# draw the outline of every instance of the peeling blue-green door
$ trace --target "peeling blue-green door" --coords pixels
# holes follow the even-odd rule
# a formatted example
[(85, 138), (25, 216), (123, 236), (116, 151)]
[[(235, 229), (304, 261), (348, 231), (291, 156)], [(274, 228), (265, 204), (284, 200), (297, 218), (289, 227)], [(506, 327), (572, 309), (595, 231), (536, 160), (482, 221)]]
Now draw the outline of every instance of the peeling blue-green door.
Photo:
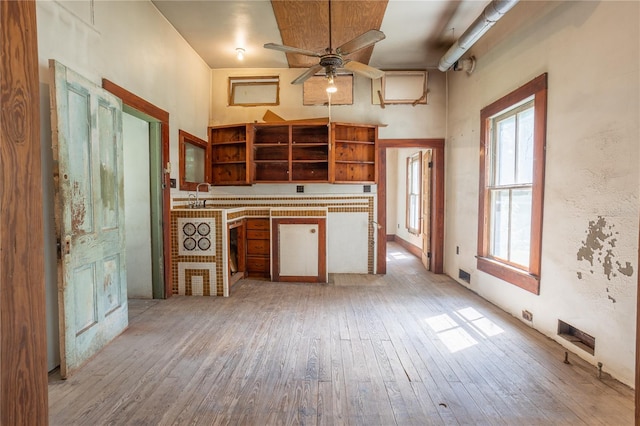
[(57, 182), (56, 205), (56, 223), (60, 251), (58, 288), (60, 317), (61, 372), (64, 379), (125, 329), (128, 324), (128, 316), (125, 253), (122, 141), (122, 106), (120, 100), (61, 64), (52, 60), (50, 66), (52, 77), (52, 119), (54, 170), (54, 178)]

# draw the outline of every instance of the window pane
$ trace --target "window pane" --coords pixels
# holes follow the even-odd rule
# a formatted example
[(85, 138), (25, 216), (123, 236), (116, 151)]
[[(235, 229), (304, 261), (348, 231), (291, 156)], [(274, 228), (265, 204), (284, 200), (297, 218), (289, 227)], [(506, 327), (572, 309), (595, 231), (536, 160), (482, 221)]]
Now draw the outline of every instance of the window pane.
[(509, 220), (510, 216), (509, 195), (510, 190), (494, 190), (490, 192), (491, 203), (490, 206), (490, 216), (491, 220), (490, 227), (490, 255), (507, 260), (509, 257)]
[(188, 143), (185, 143), (185, 181), (190, 182), (204, 182), (205, 178), (205, 149)]
[(497, 127), (496, 138), (494, 142), (495, 160), (494, 170), (495, 176), (495, 185), (507, 185), (515, 183), (515, 143), (516, 119), (514, 115), (496, 123)]
[(532, 193), (531, 189), (520, 189), (512, 191), (511, 210), (511, 247), (510, 260), (515, 263), (527, 267), (529, 266), (530, 237), (531, 231), (531, 211)]
[(534, 109), (533, 107), (518, 114), (518, 135), (517, 150), (518, 154), (517, 163), (517, 182), (521, 184), (529, 184), (533, 182), (533, 163)]
[(416, 195), (411, 195), (410, 198), (410, 223), (409, 225), (411, 229), (413, 229), (417, 230), (419, 221), (418, 212), (419, 197)]
[(412, 157), (411, 162), (411, 193), (416, 195), (419, 191), (419, 183), (420, 179), (419, 172), (419, 163), (416, 158)]

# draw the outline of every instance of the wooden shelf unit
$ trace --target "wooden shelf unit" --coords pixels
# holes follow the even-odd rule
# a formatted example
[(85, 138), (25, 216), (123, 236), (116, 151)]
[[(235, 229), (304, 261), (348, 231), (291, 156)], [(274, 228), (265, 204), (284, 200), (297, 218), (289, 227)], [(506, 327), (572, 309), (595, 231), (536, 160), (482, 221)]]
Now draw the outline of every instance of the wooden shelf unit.
[(333, 123), (302, 123), (285, 122), (218, 126), (209, 128), (212, 185), (248, 185), (256, 183), (356, 183), (371, 184), (377, 182), (377, 143), (378, 133), (376, 125)]
[(249, 163), (250, 161), (247, 138), (249, 125), (243, 124), (241, 125), (217, 126), (209, 128), (209, 135), (211, 154), (212, 185), (246, 185), (250, 184)]
[(270, 278), (270, 220), (267, 218), (248, 218), (246, 221), (246, 269), (249, 277), (259, 277)]
[(253, 158), (252, 181), (258, 183), (307, 182), (329, 182), (329, 143), (328, 128), (326, 124), (255, 124), (253, 138)]
[(331, 123), (331, 129), (333, 173), (333, 183), (377, 183), (377, 149), (378, 129), (376, 125), (364, 125)]

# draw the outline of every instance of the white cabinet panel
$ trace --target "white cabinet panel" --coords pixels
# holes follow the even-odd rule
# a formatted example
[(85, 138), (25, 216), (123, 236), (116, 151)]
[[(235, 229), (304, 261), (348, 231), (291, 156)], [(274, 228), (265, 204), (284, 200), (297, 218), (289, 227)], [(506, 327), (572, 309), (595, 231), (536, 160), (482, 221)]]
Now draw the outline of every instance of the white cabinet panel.
[(280, 245), (279, 249), (280, 269), (280, 276), (318, 276), (318, 268), (319, 226), (316, 224), (280, 224), (279, 229)]

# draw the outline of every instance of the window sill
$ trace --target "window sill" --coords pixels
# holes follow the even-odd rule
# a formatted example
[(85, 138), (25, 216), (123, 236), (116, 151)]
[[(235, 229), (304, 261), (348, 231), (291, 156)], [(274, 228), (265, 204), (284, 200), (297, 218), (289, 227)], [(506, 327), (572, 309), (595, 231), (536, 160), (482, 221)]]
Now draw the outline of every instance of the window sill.
[(505, 264), (495, 260), (483, 257), (477, 257), (477, 269), (491, 275), (510, 283), (534, 294), (539, 295), (539, 277), (533, 275), (527, 272)]

